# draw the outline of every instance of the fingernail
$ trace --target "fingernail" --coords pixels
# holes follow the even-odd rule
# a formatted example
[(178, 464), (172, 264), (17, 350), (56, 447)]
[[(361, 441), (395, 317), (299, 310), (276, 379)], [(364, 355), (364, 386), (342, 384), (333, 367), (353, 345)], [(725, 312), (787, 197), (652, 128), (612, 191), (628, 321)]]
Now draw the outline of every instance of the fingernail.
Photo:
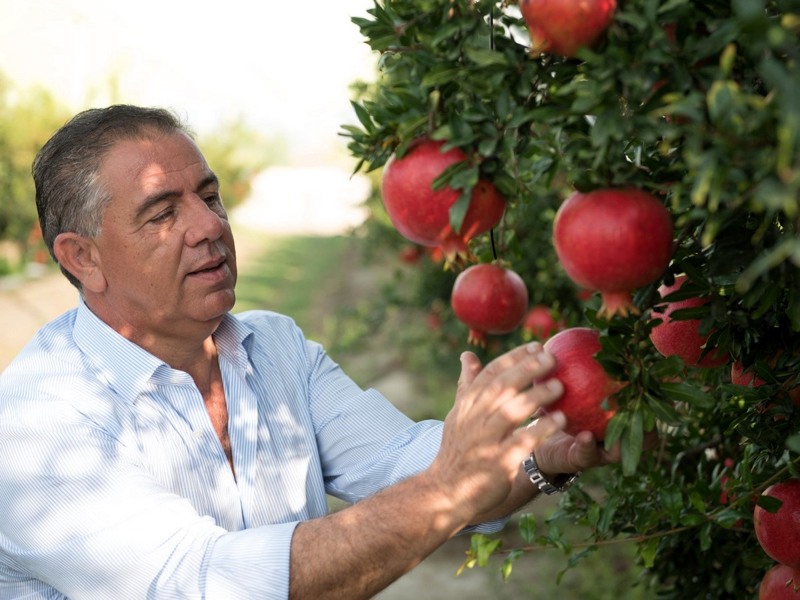
[(532, 342), (527, 345), (527, 351), (532, 354), (535, 354), (542, 351), (542, 345), (540, 342), (534, 341), (536, 342)]
[(561, 381), (555, 378), (552, 378), (543, 383), (547, 390), (553, 393), (562, 393), (564, 389)]
[(550, 414), (552, 419), (555, 424), (560, 428), (564, 428), (567, 424), (567, 420), (563, 412), (559, 411), (555, 411)]
[(540, 366), (548, 368), (554, 365), (555, 363), (553, 356), (547, 353), (542, 352), (538, 359)]

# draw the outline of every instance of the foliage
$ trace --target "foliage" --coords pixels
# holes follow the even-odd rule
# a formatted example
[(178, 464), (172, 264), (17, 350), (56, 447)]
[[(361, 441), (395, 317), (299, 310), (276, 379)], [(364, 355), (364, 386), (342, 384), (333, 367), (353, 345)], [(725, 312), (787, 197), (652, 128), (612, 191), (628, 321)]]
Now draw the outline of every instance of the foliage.
[(283, 154), (284, 148), (281, 141), (267, 139), (241, 119), (222, 124), (216, 129), (199, 137), (198, 143), (207, 161), (219, 178), (223, 186), (222, 192), (226, 208), (229, 211), (246, 199), (251, 192), (254, 177), (269, 165), (277, 162)]
[[(506, 216), (492, 235), (474, 240), (472, 249), (480, 261), (499, 255), (527, 281), (532, 302), (551, 305), (570, 325), (588, 325), (601, 330), (600, 361), (612, 375), (629, 383), (619, 398), (623, 409), (612, 424), (606, 444), (621, 441), (623, 462), (593, 475), (603, 494), (581, 484), (564, 496), (560, 516), (589, 526), (594, 543), (623, 539), (637, 544), (637, 559), (660, 598), (754, 598), (758, 580), (771, 563), (757, 545), (751, 524), (754, 499), (772, 482), (798, 474), (800, 409), (787, 392), (797, 386), (800, 337), (800, 102), (800, 1), (623, 0), (603, 42), (574, 59), (530, 55), (528, 35), (517, 6), (485, 0), (386, 0), (353, 21), (379, 58), (379, 78), (352, 103), (360, 125), (343, 127), (358, 170), (379, 170), (394, 153), (402, 155), (415, 138), (426, 136), (463, 149), (470, 159), (445, 173), (440, 181), (463, 191), (450, 216), (457, 229), (477, 178), (490, 179), (507, 200)], [(558, 263), (551, 241), (552, 221), (559, 204), (572, 190), (634, 185), (660, 196), (674, 217), (676, 247), (672, 263), (660, 280), (635, 293), (641, 315), (598, 319), (596, 298), (583, 303)], [(682, 318), (700, 318), (709, 343), (755, 370), (767, 383), (756, 388), (730, 384), (730, 364), (714, 369), (692, 368), (657, 354), (649, 340), (659, 285), (684, 272), (692, 282), (673, 297), (702, 296), (710, 302)], [(430, 286), (431, 272), (420, 269), (420, 304), (438, 305), (445, 323), (451, 318), (441, 286)], [(485, 352), (490, 355), (525, 339), (521, 332), (498, 338)], [(643, 432), (659, 428), (660, 448), (642, 453)], [(531, 543), (562, 547), (556, 531)], [(439, 291), (425, 297), (426, 286)]]
[(19, 93), (0, 73), (0, 240), (7, 240), (18, 245), (23, 262), (35, 258), (35, 251), (43, 251), (36, 212), (34, 186), (31, 174), (31, 166), (36, 153), (56, 128), (65, 122), (68, 117), (66, 109), (58, 103), (50, 93), (41, 89), (34, 89), (24, 94)]

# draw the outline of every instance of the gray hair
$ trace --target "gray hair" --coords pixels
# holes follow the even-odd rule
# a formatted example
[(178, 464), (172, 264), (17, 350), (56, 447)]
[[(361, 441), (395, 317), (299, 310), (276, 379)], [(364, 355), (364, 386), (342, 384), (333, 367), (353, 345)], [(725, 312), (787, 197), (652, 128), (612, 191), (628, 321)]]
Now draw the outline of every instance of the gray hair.
[[(193, 134), (176, 114), (161, 108), (148, 108), (129, 105), (115, 105), (105, 108), (89, 109), (78, 114), (58, 130), (39, 151), (32, 165), (32, 172), (35, 185), (38, 216), (44, 240), (51, 255), (57, 261), (54, 252), (55, 239), (60, 233), (69, 232), (93, 238), (99, 235), (103, 214), (110, 198), (98, 179), (98, 172), (107, 153), (116, 143), (125, 140), (148, 139), (156, 134), (181, 132), (193, 138)], [(81, 283), (60, 264), (61, 272), (81, 291)]]

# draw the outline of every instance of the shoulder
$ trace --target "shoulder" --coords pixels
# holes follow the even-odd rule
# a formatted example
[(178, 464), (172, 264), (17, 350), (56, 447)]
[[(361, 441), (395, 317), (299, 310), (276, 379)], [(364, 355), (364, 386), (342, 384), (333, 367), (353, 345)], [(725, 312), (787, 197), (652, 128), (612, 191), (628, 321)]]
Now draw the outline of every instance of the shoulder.
[(270, 346), (288, 347), (293, 346), (304, 346), (306, 342), (304, 333), (293, 319), (286, 315), (264, 310), (253, 310), (233, 315), (234, 319), (250, 333), (257, 345), (266, 344)]
[(95, 412), (93, 399), (106, 395), (107, 391), (88, 359), (75, 342), (73, 335), (76, 311), (72, 310), (43, 326), (0, 375), (0, 423), (21, 425), (27, 423), (32, 426), (46, 426), (50, 422), (65, 427), (71, 422), (82, 420), (87, 414)]
[(307, 338), (302, 330), (292, 318), (286, 315), (264, 310), (254, 310), (232, 315), (239, 325), (247, 330), (249, 339), (244, 342), (252, 359), (264, 358), (272, 364), (286, 365), (288, 363), (301, 364), (310, 369), (319, 360), (320, 356), (325, 354), (324, 350), (320, 344)]

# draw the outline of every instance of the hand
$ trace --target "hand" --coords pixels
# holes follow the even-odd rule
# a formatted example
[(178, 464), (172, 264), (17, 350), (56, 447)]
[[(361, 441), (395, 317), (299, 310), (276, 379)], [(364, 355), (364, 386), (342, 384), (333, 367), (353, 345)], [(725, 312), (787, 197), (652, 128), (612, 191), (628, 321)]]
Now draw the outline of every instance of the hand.
[[(573, 436), (561, 431), (549, 437), (535, 452), (537, 464), (543, 473), (552, 477), (564, 473), (573, 473), (595, 467), (619, 462), (621, 454), (619, 443), (615, 444), (609, 451), (605, 450), (603, 442), (597, 441), (591, 432), (585, 431)], [(644, 449), (651, 449), (657, 444), (658, 434), (654, 431), (645, 434)]]
[[(540, 344), (534, 343), (516, 348), (492, 361), (483, 369), (474, 353), (466, 352), (461, 355), (462, 369), (458, 384), (455, 404), (445, 420), (442, 445), (439, 453), (428, 471), (447, 492), (456, 511), (469, 523), (474, 516), (490, 511), (506, 499), (520, 470), (521, 461), (548, 438), (563, 429), (566, 421), (562, 413), (554, 412), (540, 419), (534, 428), (519, 427), (541, 407), (554, 402), (563, 392), (563, 385), (555, 379), (543, 380), (556, 364), (554, 358), (543, 350)], [(533, 386), (533, 380), (541, 381)]]

